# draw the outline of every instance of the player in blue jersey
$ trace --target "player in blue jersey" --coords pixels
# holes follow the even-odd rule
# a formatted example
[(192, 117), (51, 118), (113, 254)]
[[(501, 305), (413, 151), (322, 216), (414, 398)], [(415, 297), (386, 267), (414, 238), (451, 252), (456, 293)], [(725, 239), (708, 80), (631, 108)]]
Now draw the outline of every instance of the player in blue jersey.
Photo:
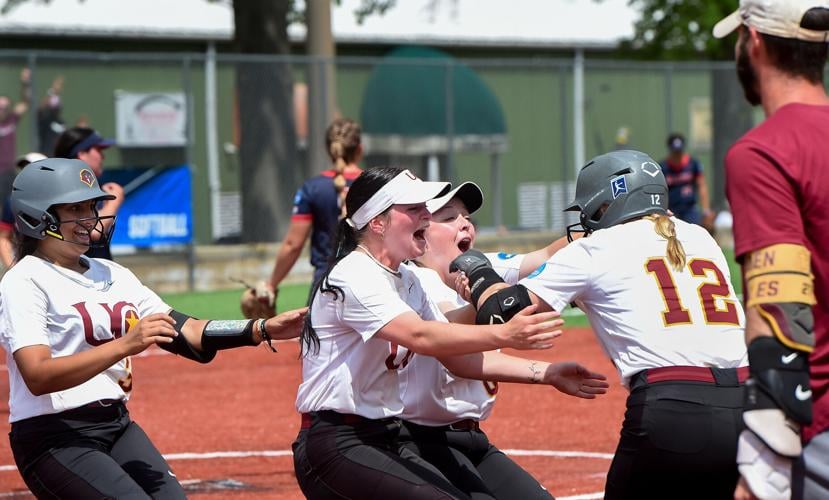
[(309, 236), (311, 240), (310, 262), (314, 268), (313, 283), (317, 282), (327, 265), (334, 234), (342, 213), (347, 188), (362, 172), (358, 164), (362, 158), (361, 131), (359, 124), (348, 118), (338, 118), (331, 123), (326, 132), (326, 147), (334, 167), (306, 181), (295, 194), (291, 223), (278, 251), (273, 269), (269, 279), (261, 283), (253, 290), (245, 293), (255, 294), (257, 300), (269, 306), (268, 316), (275, 312), (275, 301), (280, 284), (294, 266)]
[(713, 223), (714, 215), (710, 208), (708, 188), (704, 177), (702, 164), (695, 158), (686, 152), (686, 141), (684, 136), (678, 133), (673, 133), (668, 136), (667, 143), (669, 154), (660, 164), (669, 188), (669, 209), (674, 213), (676, 217), (690, 223), (699, 224), (711, 230)]

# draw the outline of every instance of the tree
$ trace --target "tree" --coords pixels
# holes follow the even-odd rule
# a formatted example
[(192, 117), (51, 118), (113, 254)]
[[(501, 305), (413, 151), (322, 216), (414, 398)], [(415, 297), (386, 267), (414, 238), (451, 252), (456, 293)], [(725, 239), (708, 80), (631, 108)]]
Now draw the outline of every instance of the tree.
[[(635, 30), (633, 38), (622, 43), (621, 50), (624, 57), (670, 60), (706, 59), (713, 60), (732, 60), (734, 51), (734, 35), (725, 39), (715, 39), (712, 34), (713, 27), (718, 21), (732, 12), (737, 6), (734, 0), (629, 0), (629, 5), (641, 10), (641, 17), (635, 24)], [(713, 158), (715, 171), (723, 173), (722, 164), (727, 150), (742, 134), (753, 126), (753, 114), (745, 99), (733, 68), (724, 67), (711, 70), (713, 133)], [(724, 175), (713, 175), (713, 200), (720, 206), (724, 199)]]

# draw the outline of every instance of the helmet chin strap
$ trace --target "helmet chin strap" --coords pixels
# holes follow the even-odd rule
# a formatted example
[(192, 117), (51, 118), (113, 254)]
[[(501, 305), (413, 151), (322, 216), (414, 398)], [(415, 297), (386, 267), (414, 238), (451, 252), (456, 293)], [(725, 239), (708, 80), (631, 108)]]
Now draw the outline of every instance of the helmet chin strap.
[[(115, 219), (115, 216), (96, 216), (64, 221), (58, 221), (54, 224), (50, 224), (45, 231), (46, 235), (54, 238), (63, 241), (88, 248), (99, 248), (107, 245), (114, 229), (114, 224), (110, 225), (109, 230), (105, 232), (103, 221), (105, 219)], [(89, 242), (82, 242), (64, 237), (60, 231), (60, 224), (73, 223), (82, 227), (87, 231), (89, 238)], [(80, 222), (94, 220), (96, 224), (89, 228)], [(100, 235), (97, 240), (93, 238), (94, 231)]]

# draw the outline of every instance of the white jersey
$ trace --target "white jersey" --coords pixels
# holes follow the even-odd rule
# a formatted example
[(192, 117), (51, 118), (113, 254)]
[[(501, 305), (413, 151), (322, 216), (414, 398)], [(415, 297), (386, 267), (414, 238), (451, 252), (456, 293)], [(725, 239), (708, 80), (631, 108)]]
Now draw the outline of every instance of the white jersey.
[(505, 282), (510, 285), (516, 284), (519, 280), (519, 276), (521, 265), (526, 254), (513, 254), (502, 252), (493, 252), (489, 253), (485, 253), (493, 268)]
[(666, 241), (655, 232), (653, 221), (643, 219), (601, 230), (573, 242), (550, 258), (544, 265), (520, 282), (556, 310), (560, 311), (573, 301), (586, 313), (601, 344), (618, 369), (623, 382), (627, 386), (632, 375), (644, 369), (672, 366), (692, 366), (730, 368), (747, 365), (746, 349), (743, 337), (744, 312), (731, 284), (729, 268), (720, 248), (704, 228), (673, 218), (677, 235), (684, 248), (687, 258), (687, 265), (679, 272), (672, 269), (666, 257)]
[(343, 297), (317, 292), (311, 306), (311, 322), (320, 341), (319, 353), (309, 352), (302, 360), (302, 382), (299, 386), (296, 405), (299, 412), (330, 410), (375, 419), (398, 416), (403, 412), (398, 375), (398, 369), (407, 363), (410, 353), (405, 349), (373, 335), (398, 315), (413, 311), (426, 320), (446, 320), (437, 308), (427, 297), (413, 273), (404, 266), (400, 266), (400, 277), (386, 271), (362, 252), (354, 251), (340, 261), (328, 275), (328, 284), (342, 288)]
[(80, 385), (62, 391), (36, 396), (29, 391), (14, 361), (13, 353), (22, 348), (35, 345), (47, 345), (53, 358), (77, 354), (120, 337), (141, 318), (153, 313), (169, 311), (170, 307), (153, 292), (147, 288), (127, 269), (109, 260), (87, 259), (89, 269), (82, 274), (56, 266), (37, 257), (26, 256), (6, 273), (0, 282), (0, 342), (6, 351), (10, 383), (10, 422), (45, 414), (51, 414), (79, 407), (94, 401), (104, 399), (128, 399), (130, 367), (128, 358), (123, 359)]
[[(400, 373), (401, 394), (405, 408), (400, 418), (422, 425), (433, 426), (442, 426), (464, 419), (482, 420), (488, 417), (494, 404), (497, 391), (497, 383), (467, 379), (454, 376), (435, 357), (413, 354)], [(444, 284), (437, 272), (431, 269), (419, 267), (414, 264), (407, 264), (403, 266), (416, 275), (431, 301), (436, 303), (449, 302), (462, 306), (467, 304), (456, 292)]]

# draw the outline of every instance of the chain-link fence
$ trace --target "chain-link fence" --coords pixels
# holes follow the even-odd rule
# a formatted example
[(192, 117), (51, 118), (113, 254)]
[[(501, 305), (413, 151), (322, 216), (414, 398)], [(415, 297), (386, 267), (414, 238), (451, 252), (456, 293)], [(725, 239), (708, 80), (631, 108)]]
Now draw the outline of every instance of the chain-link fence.
[[(47, 104), (52, 83), (63, 76), (61, 117), (66, 126), (87, 123), (106, 137), (116, 137), (122, 144), (106, 151), (108, 168), (189, 164), (192, 174), (195, 241), (206, 243), (238, 239), (255, 242), (263, 223), (276, 227), (275, 232), (262, 231), (262, 240), (273, 240), (286, 230), (292, 195), (304, 178), (329, 166), (310, 163), (308, 130), (308, 86), (311, 73), (335, 79), (324, 83), (336, 90), (336, 112), (363, 122), (367, 166), (386, 164), (408, 167), (424, 177), (477, 181), (487, 196), (485, 207), (476, 216), (479, 226), (561, 230), (568, 221), (560, 211), (572, 198), (572, 186), (580, 162), (615, 148), (639, 148), (660, 160), (666, 152), (665, 139), (670, 132), (681, 132), (688, 138), (689, 152), (703, 162), (716, 207), (723, 206), (721, 159), (728, 144), (756, 120), (742, 98), (731, 63), (688, 64), (576, 59), (456, 59), (428, 49), (394, 52), (387, 58), (340, 57), (333, 62), (294, 56), (278, 57), (206, 53), (169, 54), (0, 51), (0, 93), (17, 100), (21, 67), (32, 68), (33, 108)], [(36, 109), (31, 109), (17, 125), (17, 153), (40, 148)], [(126, 109), (123, 103), (162, 94), (170, 111)], [(135, 134), (170, 129), (176, 140), (136, 138)], [(262, 213), (259, 221), (242, 223), (243, 213)], [(333, 64), (335, 72), (320, 70)]]

